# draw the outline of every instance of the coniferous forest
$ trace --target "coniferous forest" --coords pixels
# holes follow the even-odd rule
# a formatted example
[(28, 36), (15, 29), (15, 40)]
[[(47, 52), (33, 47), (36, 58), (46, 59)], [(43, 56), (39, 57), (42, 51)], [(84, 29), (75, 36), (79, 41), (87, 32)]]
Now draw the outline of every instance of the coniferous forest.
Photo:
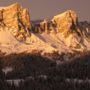
[[(86, 52), (88, 53), (82, 53), (81, 56), (74, 58), (72, 61), (68, 62), (62, 60), (59, 58), (63, 56), (59, 56), (59, 57), (58, 61), (53, 59), (53, 60), (49, 58), (41, 56), (39, 53), (29, 54), (22, 53), (18, 54), (3, 55), (5, 54), (1, 53), (0, 56), (0, 90), (89, 90), (90, 88), (90, 52)], [(12, 67), (12, 71), (6, 72), (8, 73), (3, 72), (3, 68), (5, 68), (6, 67)]]

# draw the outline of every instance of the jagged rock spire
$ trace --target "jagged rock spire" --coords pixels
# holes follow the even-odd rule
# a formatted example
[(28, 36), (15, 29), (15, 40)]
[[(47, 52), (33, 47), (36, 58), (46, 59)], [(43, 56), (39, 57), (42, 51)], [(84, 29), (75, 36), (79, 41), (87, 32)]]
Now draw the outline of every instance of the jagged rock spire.
[(11, 33), (12, 31), (12, 33), (17, 39), (22, 41), (23, 40), (27, 38), (25, 37), (29, 34), (31, 27), (30, 18), (29, 13), (27, 9), (23, 9), (21, 5), (17, 3), (14, 4), (7, 7), (4, 7), (0, 8), (0, 23), (5, 26), (9, 28), (10, 29), (12, 29)]
[[(78, 20), (77, 22), (78, 18), (76, 13), (75, 12), (75, 11), (69, 10), (61, 14), (57, 15), (53, 17), (52, 22), (57, 25), (58, 31), (63, 33), (63, 34), (66, 38), (69, 34), (70, 33), (73, 31), (73, 29), (76, 29), (77, 24)], [(72, 31), (71, 30), (72, 28)]]

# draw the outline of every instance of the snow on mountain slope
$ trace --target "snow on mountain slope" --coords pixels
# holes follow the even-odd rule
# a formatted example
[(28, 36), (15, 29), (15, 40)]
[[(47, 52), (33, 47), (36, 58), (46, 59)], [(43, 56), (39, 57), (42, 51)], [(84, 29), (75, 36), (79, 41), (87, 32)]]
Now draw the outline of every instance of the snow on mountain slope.
[(57, 51), (60, 53), (64, 52), (64, 53), (76, 51), (80, 51), (82, 52), (85, 50), (90, 50), (90, 24), (85, 22), (83, 23), (78, 21), (78, 17), (76, 13), (74, 11), (70, 10), (67, 11), (61, 14), (54, 16), (52, 20), (50, 21), (45, 20), (42, 22), (37, 23), (35, 24), (31, 24), (30, 19), (30, 18), (29, 14), (27, 10), (22, 8), (18, 3), (17, 3), (5, 8), (4, 7), (0, 8), (0, 49), (2, 52), (6, 52), (7, 54), (14, 53), (18, 53), (25, 52), (29, 53), (35, 51), (35, 50), (40, 51), (43, 53), (52, 53), (56, 51)]
[(15, 39), (15, 38), (10, 32), (8, 29), (9, 28), (4, 28), (4, 30), (2, 29), (0, 29), (0, 43), (1, 45), (4, 44), (8, 44), (6, 45), (10, 44), (14, 44), (13, 45), (19, 42)]
[(6, 29), (6, 31), (4, 28), (4, 32), (2, 29), (0, 32), (0, 50), (3, 52), (5, 52), (9, 54), (11, 53), (15, 53), (26, 52), (24, 51), (28, 52), (32, 52), (33, 50), (37, 50), (41, 51), (42, 50), (48, 52), (52, 52), (52, 50), (56, 50), (54, 48), (47, 43), (46, 43), (42, 40), (43, 39), (36, 36), (36, 35), (32, 33), (32, 35), (30, 39), (32, 40), (28, 43), (30, 44), (22, 42), (21, 42), (16, 39), (10, 32), (10, 31)]

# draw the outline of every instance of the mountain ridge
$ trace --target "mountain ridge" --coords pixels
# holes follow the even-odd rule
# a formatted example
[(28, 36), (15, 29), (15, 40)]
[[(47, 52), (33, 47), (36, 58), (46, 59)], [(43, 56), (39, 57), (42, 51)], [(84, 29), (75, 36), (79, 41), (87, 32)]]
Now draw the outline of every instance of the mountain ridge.
[(55, 51), (59, 52), (60, 53), (64, 52), (66, 53), (71, 52), (72, 54), (74, 50), (83, 52), (85, 50), (90, 50), (90, 45), (89, 47), (90, 41), (89, 39), (90, 35), (90, 23), (86, 22), (80, 22), (78, 21), (78, 17), (74, 10), (68, 10), (65, 12), (61, 14), (54, 16), (50, 21), (46, 20), (41, 21), (32, 23), (30, 20), (30, 16), (28, 10), (23, 8), (22, 6), (17, 3), (16, 3), (12, 5), (4, 8), (5, 7), (0, 8), (0, 49), (2, 52), (6, 52), (7, 54), (14, 53), (19, 53), (24, 52), (29, 53), (34, 51), (32, 50), (42, 51), (42, 53), (52, 53)]

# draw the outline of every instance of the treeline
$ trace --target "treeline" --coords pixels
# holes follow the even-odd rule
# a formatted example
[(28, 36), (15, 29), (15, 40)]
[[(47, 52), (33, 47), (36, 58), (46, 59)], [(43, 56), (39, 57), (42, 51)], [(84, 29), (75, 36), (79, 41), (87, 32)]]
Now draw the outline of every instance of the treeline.
[[(66, 82), (66, 78), (73, 79), (77, 78), (75, 79), (89, 80), (90, 78), (90, 52), (84, 52), (86, 53), (82, 53), (81, 56), (80, 56), (76, 58), (70, 62), (66, 62), (60, 63), (58, 66), (55, 59), (53, 62), (51, 59), (44, 57), (42, 57), (39, 53), (29, 54), (22, 53), (20, 54), (16, 54), (6, 55), (0, 54), (0, 90), (89, 90), (90, 88), (90, 84), (88, 80), (88, 82), (74, 83), (73, 81), (69, 82)], [(21, 82), (20, 81), (19, 86), (15, 86), (14, 83), (11, 85), (7, 83), (6, 82), (7, 79), (24, 79), (30, 76), (34, 77), (34, 79), (28, 79), (23, 82)], [(5, 73), (2, 72), (2, 68), (6, 67), (8, 67), (6, 66), (14, 68), (12, 72), (8, 72), (5, 76)], [(41, 77), (42, 78), (39, 78), (37, 77), (41, 75), (46, 75), (47, 77), (46, 79)], [(58, 58), (60, 59), (58, 60), (62, 62), (62, 59)]]

